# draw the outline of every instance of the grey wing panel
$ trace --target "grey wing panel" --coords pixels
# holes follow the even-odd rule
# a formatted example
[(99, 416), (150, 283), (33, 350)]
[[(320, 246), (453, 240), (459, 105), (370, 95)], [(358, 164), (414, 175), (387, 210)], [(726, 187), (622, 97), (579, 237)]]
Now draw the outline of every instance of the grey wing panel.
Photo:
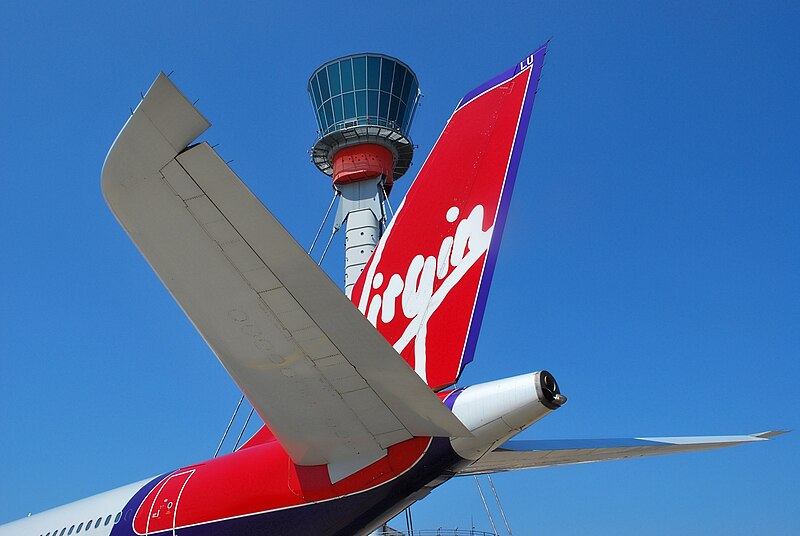
[(733, 436), (714, 436), (647, 438), (599, 439), (510, 441), (460, 471), (459, 475), (469, 475), (604, 461), (723, 448), (748, 443), (764, 441), (783, 432), (766, 432), (758, 434)]
[(386, 447), (413, 436), (465, 434), (463, 426), (439, 400), (207, 144), (184, 148), (209, 125), (168, 79), (161, 74), (114, 143), (103, 170), (103, 192), (112, 211), (229, 373), (295, 461), (304, 464), (330, 463), (358, 457), (378, 457)]

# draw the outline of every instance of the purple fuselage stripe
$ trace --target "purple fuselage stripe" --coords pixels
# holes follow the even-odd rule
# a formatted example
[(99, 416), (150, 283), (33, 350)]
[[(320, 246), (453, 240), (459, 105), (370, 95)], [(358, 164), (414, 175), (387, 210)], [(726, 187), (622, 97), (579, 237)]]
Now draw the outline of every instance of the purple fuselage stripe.
[(153, 488), (172, 472), (167, 472), (153, 479), (140, 489), (128, 502), (122, 511), (122, 517), (119, 523), (113, 526), (110, 536), (137, 536), (133, 529), (133, 519), (139, 507)]
[[(534, 101), (535, 96), (546, 50), (545, 44), (534, 53), (534, 62), (531, 68), (530, 81), (527, 88), (505, 180), (505, 184), (498, 208), (494, 231), (488, 252), (483, 275), (478, 292), (459, 374), (467, 364), (473, 360), (481, 324), (484, 314), (491, 282), (510, 205), (511, 199)], [(492, 86), (487, 83), (469, 94), (478, 94)], [(511, 73), (511, 76), (520, 70), (518, 66), (503, 74)], [(498, 82), (491, 82), (495, 85), (503, 81), (501, 77)], [(463, 102), (468, 100), (466, 96)]]
[(453, 391), (446, 396), (444, 400), (444, 404), (452, 411), (455, 402), (459, 395), (463, 392), (464, 388), (460, 388)]

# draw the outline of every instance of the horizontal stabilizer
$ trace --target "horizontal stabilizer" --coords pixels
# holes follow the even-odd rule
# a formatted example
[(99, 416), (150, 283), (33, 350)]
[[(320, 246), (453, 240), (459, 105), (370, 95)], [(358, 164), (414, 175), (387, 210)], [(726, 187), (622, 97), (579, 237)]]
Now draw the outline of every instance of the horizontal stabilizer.
[(387, 447), (415, 436), (454, 436), (469, 434), (464, 427), (317, 265), (207, 143), (186, 147), (210, 125), (164, 74), (160, 74), (117, 138), (103, 166), (102, 187), (107, 203), (129, 235), (224, 366), (295, 462), (305, 466), (381, 456)]
[(653, 438), (587, 439), (547, 440), (515, 440), (509, 441), (459, 472), (458, 476), (499, 472), (623, 459), (657, 455), (716, 449), (748, 443), (765, 441), (786, 431), (769, 431), (756, 434), (728, 436), (663, 437)]

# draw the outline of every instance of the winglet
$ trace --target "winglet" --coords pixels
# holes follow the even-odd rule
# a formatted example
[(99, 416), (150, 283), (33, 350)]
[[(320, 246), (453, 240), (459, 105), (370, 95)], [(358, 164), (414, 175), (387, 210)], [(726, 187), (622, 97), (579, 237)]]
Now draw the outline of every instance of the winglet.
[(755, 437), (763, 439), (771, 439), (777, 436), (785, 434), (790, 432), (790, 430), (773, 430), (771, 431), (767, 431), (755, 434), (751, 434)]
[[(210, 122), (199, 112), (167, 76), (162, 71), (156, 78), (141, 101), (117, 136), (106, 157), (103, 167), (103, 176), (118, 176), (126, 184), (148, 177), (168, 163), (175, 155), (196, 139), (211, 126)], [(107, 181), (103, 180), (103, 191), (108, 201)]]

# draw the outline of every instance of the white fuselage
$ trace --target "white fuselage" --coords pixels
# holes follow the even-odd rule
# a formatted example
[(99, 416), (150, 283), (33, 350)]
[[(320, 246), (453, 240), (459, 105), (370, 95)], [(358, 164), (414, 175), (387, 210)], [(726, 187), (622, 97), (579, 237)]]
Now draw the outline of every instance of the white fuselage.
[(152, 479), (148, 479), (99, 494), (0, 526), (0, 536), (84, 536), (109, 536), (114, 525), (124, 520), (129, 522), (135, 512), (123, 511), (124, 507), (138, 490)]

